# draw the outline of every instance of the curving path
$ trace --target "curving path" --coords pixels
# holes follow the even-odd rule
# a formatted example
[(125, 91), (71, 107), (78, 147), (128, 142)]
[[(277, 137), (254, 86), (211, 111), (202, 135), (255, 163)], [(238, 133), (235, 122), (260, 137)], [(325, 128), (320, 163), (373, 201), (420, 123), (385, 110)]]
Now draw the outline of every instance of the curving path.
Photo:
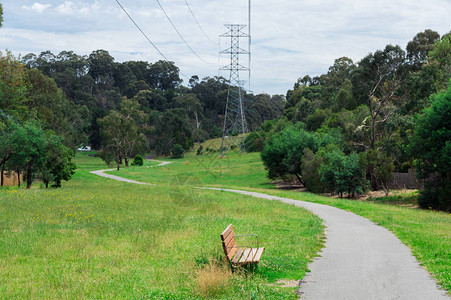
[[(116, 169), (105, 169), (103, 170), (91, 171), (90, 173), (106, 178), (112, 179), (118, 181), (130, 183), (145, 185), (154, 185), (154, 184), (136, 181), (113, 175), (104, 173), (105, 172), (109, 171), (113, 171)], [(153, 166), (147, 166), (150, 167), (156, 167), (171, 164), (171, 162), (154, 160), (155, 159), (148, 159), (149, 161), (160, 162), (160, 164)]]
[(426, 300), (450, 300), (445, 291), (439, 288), (426, 270), (422, 268), (413, 256), (409, 248), (400, 242), (398, 238), (388, 230), (371, 222), (367, 219), (350, 212), (326, 205), (301, 201), (258, 193), (238, 190), (211, 188), (202, 188), (237, 193), (270, 200), (275, 200), (305, 208), (321, 218), (325, 222), (327, 240), (320, 257), (315, 259), (309, 266), (310, 271), (301, 282), (299, 291), (302, 299), (323, 300), (336, 300), (340, 299), (353, 300), (385, 299)]
[[(307, 209), (322, 219), (326, 226), (326, 243), (319, 257), (309, 264), (310, 271), (301, 282), (299, 292), (301, 299), (322, 300), (383, 300), (387, 299), (424, 300), (450, 300), (445, 291), (439, 288), (426, 270), (422, 268), (413, 256), (409, 248), (403, 244), (393, 233), (356, 214), (330, 206), (240, 190), (213, 188), (200, 188), (213, 190), (237, 193), (270, 200), (275, 200)], [(137, 184), (149, 184), (102, 173), (109, 170), (91, 171), (91, 173), (112, 179)], [(163, 162), (157, 166), (167, 165), (171, 162)]]

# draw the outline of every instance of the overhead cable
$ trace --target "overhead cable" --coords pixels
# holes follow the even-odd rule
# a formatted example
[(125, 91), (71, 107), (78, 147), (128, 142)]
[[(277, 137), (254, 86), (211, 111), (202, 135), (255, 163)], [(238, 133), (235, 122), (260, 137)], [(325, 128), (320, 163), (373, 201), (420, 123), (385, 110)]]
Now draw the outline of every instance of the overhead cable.
[(206, 33), (203, 29), (202, 27), (195, 16), (194, 13), (191, 8), (187, 1), (188, 0), (185, 0), (185, 2), (193, 18), (197, 24), (199, 28), (206, 38), (212, 43), (217, 46), (218, 44), (211, 39)]
[(170, 23), (181, 39), (189, 49), (196, 57), (202, 61), (207, 64), (211, 64), (200, 57), (189, 45), (183, 37), (166, 12), (161, 4), (159, 0), (156, 0), (156, 1), (160, 7), (163, 12)]
[[(156, 50), (166, 61), (170, 61), (169, 60), (158, 48), (150, 39), (144, 32), (125, 9), (119, 1), (120, 0), (115, 0), (124, 12), (133, 23), (143, 35), (147, 40)], [(186, 78), (189, 79), (188, 76), (187, 76), (179, 70), (179, 73)]]

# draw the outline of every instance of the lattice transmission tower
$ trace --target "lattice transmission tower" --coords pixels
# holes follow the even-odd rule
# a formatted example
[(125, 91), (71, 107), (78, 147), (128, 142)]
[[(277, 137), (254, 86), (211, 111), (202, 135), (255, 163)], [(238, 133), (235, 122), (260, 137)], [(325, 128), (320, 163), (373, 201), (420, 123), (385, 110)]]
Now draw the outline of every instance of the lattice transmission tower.
[(243, 151), (245, 151), (245, 133), (247, 132), (247, 128), (243, 105), (244, 99), (244, 91), (243, 87), (245, 82), (240, 80), (240, 72), (244, 71), (249, 72), (249, 68), (240, 64), (240, 55), (250, 55), (249, 51), (240, 48), (240, 39), (245, 38), (250, 38), (249, 34), (244, 33), (243, 30), (247, 25), (243, 25), (230, 24), (225, 25), (230, 31), (220, 36), (224, 38), (230, 38), (230, 48), (222, 51), (219, 53), (230, 55), (230, 64), (223, 67), (220, 70), (230, 71), (228, 93), (224, 118), (222, 142), (221, 145), (221, 156), (223, 156), (232, 145), (236, 145)]

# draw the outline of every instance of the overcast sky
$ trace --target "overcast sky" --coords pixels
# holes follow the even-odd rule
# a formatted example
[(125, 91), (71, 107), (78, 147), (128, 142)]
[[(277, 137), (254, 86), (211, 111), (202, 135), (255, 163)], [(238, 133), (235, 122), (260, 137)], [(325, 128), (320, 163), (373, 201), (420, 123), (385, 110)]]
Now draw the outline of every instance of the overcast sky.
[[(252, 23), (251, 28), (252, 40), (251, 89), (256, 93), (285, 94), (298, 78), (308, 74), (314, 76), (326, 73), (337, 57), (348, 56), (356, 62), (369, 53), (383, 48), (388, 44), (398, 44), (403, 48), (419, 32), (429, 29), (435, 30), (441, 35), (451, 31), (451, 0), (338, 0), (292, 0), (278, 1), (261, 0), (252, 2)], [(9, 50), (16, 54), (39, 53), (48, 49), (56, 54), (64, 50), (72, 50), (79, 54), (87, 55), (96, 49), (105, 49), (119, 62), (130, 60), (143, 60), (154, 62), (163, 58), (147, 41), (119, 7), (115, 0), (73, 0), (69, 1), (41, 0), (36, 1), (0, 0), (4, 8), (4, 24), (0, 31), (0, 51)], [(248, 24), (248, 0), (186, 0), (207, 36), (203, 34), (191, 14), (184, 0), (159, 0), (161, 4), (185, 40), (202, 60), (195, 56), (182, 41), (169, 22), (155, 0), (119, 0), (138, 24), (165, 56), (179, 67), (185, 84), (193, 74), (200, 77), (221, 75), (227, 77), (226, 73), (218, 71), (220, 65), (228, 64), (227, 57), (218, 55), (219, 49), (228, 47), (225, 39), (219, 39), (219, 35), (227, 31), (223, 24)], [(242, 72), (241, 77), (246, 80), (249, 76)], [(247, 64), (247, 59), (243, 56), (243, 64)]]

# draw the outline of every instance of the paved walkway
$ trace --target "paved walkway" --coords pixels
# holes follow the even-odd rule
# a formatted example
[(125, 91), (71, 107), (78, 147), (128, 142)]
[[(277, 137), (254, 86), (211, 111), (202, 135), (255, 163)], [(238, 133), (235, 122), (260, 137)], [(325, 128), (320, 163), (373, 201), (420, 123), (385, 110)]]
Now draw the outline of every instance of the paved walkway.
[(400, 242), (396, 236), (386, 229), (373, 223), (367, 219), (352, 213), (330, 206), (267, 195), (259, 193), (228, 189), (206, 188), (210, 189), (238, 193), (260, 198), (279, 201), (308, 209), (323, 220), (326, 226), (326, 245), (319, 257), (309, 264), (310, 271), (301, 282), (300, 291), (301, 299), (324, 300), (336, 300), (340, 299), (353, 300), (383, 300), (387, 299), (424, 300), (450, 300), (445, 291), (439, 288), (426, 270), (422, 268), (413, 256), (409, 248)]
[[(104, 172), (117, 170), (115, 169), (105, 169), (103, 170), (91, 171), (90, 173), (106, 178), (112, 179), (118, 181), (136, 184), (147, 185), (152, 185), (154, 184), (136, 181), (113, 175), (104, 173)], [(172, 162), (153, 160), (155, 159), (148, 159), (149, 161), (160, 162), (160, 164), (153, 166), (147, 166), (150, 167), (154, 167), (167, 165), (171, 163)]]
[(106, 178), (112, 179), (118, 181), (136, 184), (147, 185), (153, 185), (153, 184), (136, 181), (113, 175), (104, 173), (104, 172), (117, 170), (115, 169), (106, 169), (102, 170), (92, 171), (90, 173)]
[[(379, 300), (393, 299), (408, 300), (450, 300), (445, 291), (439, 288), (426, 270), (422, 268), (413, 256), (409, 248), (400, 242), (396, 236), (386, 229), (373, 223), (367, 219), (352, 213), (330, 206), (268, 195), (259, 193), (228, 189), (210, 188), (201, 188), (207, 189), (237, 193), (270, 200), (275, 200), (305, 208), (321, 218), (326, 226), (326, 244), (319, 257), (309, 264), (310, 272), (302, 279), (299, 291), (301, 299), (316, 300)], [(149, 184), (102, 173), (113, 169), (93, 171), (91, 173), (111, 179), (138, 184)], [(157, 166), (166, 165), (170, 162), (166, 162)]]

